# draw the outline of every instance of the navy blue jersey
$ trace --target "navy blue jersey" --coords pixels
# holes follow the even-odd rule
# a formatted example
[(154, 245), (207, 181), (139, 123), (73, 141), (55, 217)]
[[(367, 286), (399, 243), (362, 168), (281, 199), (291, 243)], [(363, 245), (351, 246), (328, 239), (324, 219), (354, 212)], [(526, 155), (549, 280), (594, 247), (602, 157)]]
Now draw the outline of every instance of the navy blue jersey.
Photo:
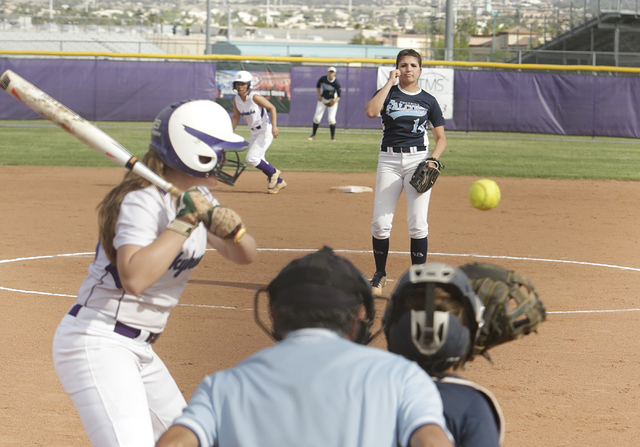
[(456, 376), (446, 376), (442, 378), (433, 377), (443, 401), (444, 413), (448, 429), (452, 434), (458, 446), (471, 447), (497, 447), (501, 445), (504, 435), (504, 422), (501, 409), (492, 394), (487, 390), (471, 382)]
[(328, 76), (325, 75), (320, 78), (317, 83), (316, 87), (321, 89), (321, 97), (325, 99), (330, 100), (341, 96), (341, 87), (336, 77), (332, 82), (328, 80)]
[(427, 131), (429, 121), (433, 127), (444, 126), (445, 122), (439, 105), (436, 98), (423, 90), (412, 94), (401, 89), (397, 84), (391, 87), (380, 114), (382, 119), (383, 135), (381, 142), (381, 147), (399, 147), (428, 146), (428, 138)]

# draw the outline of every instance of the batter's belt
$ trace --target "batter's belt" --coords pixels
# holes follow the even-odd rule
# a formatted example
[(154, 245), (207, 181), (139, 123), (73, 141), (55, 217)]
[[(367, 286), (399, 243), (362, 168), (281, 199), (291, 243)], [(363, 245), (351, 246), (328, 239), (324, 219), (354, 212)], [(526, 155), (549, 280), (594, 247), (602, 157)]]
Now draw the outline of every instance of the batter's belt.
[[(135, 328), (129, 326), (116, 320), (113, 332), (131, 339), (138, 339), (142, 333), (142, 330)], [(144, 342), (149, 343), (154, 343), (159, 337), (161, 333), (155, 333), (149, 332)], [(76, 317), (78, 313), (83, 306), (79, 304), (75, 304), (70, 310), (68, 314), (74, 317)]]

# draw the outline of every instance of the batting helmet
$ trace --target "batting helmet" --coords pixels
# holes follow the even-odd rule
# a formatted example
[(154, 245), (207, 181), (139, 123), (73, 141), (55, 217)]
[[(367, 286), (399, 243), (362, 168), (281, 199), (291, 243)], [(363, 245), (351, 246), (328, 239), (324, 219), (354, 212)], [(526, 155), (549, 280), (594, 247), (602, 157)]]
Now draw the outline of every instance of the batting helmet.
[[(248, 143), (243, 137), (234, 133), (229, 115), (222, 106), (210, 100), (193, 100), (174, 103), (164, 109), (157, 115), (152, 127), (150, 150), (155, 151), (168, 166), (192, 176), (201, 178), (213, 175), (223, 183), (232, 185), (247, 166), (239, 161), (238, 151), (244, 150)], [(226, 168), (231, 171), (236, 170), (232, 175), (222, 170)]]
[[(483, 322), (482, 315), (485, 307), (475, 293), (468, 278), (461, 269), (442, 263), (427, 263), (412, 266), (401, 278), (389, 301), (383, 316), (383, 327), (387, 338), (388, 350), (414, 361), (431, 374), (442, 372), (452, 366), (458, 366), (473, 358), (473, 346)], [(436, 285), (462, 305), (465, 324), (453, 312), (436, 310), (435, 293)]]
[(235, 85), (237, 82), (247, 84), (247, 89), (250, 89), (251, 85), (251, 82), (253, 77), (251, 73), (243, 70), (244, 71), (239, 71), (235, 74), (233, 82), (234, 89), (235, 87), (236, 89)]
[(257, 324), (276, 340), (280, 340), (283, 335), (267, 328), (259, 318), (258, 301), (260, 293), (268, 291), (270, 306), (288, 306), (295, 309), (300, 314), (311, 315), (313, 318), (324, 313), (328, 314), (333, 310), (348, 310), (364, 306), (366, 316), (359, 324), (354, 341), (361, 344), (368, 344), (373, 338), (369, 332), (374, 319), (375, 312), (370, 284), (364, 274), (345, 258), (335, 255), (330, 247), (325, 246), (321, 250), (293, 261), (283, 268), (274, 280), (265, 288), (256, 292), (254, 310)]

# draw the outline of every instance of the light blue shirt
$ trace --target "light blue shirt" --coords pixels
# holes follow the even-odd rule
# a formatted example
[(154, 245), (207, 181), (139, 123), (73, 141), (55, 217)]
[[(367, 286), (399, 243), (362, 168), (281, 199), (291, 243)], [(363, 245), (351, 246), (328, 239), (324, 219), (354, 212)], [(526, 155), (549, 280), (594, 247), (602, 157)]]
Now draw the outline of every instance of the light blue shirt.
[(223, 447), (235, 446), (250, 447), (266, 446), (345, 447), (385, 447), (406, 446), (415, 430), (424, 424), (437, 424), (447, 433), (441, 398), (433, 381), (417, 364), (383, 350), (356, 344), (327, 329), (305, 329), (292, 332), (282, 341), (251, 356), (233, 368), (215, 373), (205, 378), (196, 390), (183, 414), (173, 423), (185, 426), (195, 433), (202, 447), (218, 446)]

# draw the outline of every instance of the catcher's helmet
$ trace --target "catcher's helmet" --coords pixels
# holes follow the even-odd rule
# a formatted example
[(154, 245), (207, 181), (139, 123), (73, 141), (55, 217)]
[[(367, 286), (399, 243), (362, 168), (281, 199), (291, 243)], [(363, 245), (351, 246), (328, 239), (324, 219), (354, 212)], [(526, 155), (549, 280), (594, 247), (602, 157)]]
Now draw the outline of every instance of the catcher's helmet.
[[(474, 343), (483, 323), (482, 315), (484, 310), (483, 304), (474, 291), (468, 278), (461, 269), (442, 263), (427, 263), (412, 266), (401, 278), (389, 301), (383, 316), (383, 327), (386, 335), (389, 351), (399, 354), (418, 363), (423, 369), (432, 374), (442, 372), (452, 366), (459, 366), (472, 359)], [(466, 324), (462, 324), (458, 316), (450, 312), (436, 310), (434, 290), (436, 285), (451, 295), (464, 309)], [(410, 295), (414, 301), (408, 302)]]
[(242, 70), (237, 72), (234, 77), (233, 84), (235, 90), (237, 82), (247, 84), (248, 91), (251, 87), (251, 82), (253, 77), (251, 73), (247, 71)]
[[(192, 100), (174, 103), (162, 110), (155, 119), (151, 134), (150, 150), (155, 151), (168, 166), (194, 177), (208, 177), (212, 174), (222, 182), (231, 186), (247, 166), (239, 161), (238, 152), (244, 150), (248, 143), (243, 137), (234, 133), (229, 115), (222, 106), (210, 100)], [(236, 169), (233, 174), (225, 173), (222, 168)], [(233, 159), (229, 160), (229, 154)]]
[(360, 322), (354, 341), (361, 344), (367, 344), (375, 337), (370, 335), (370, 328), (374, 320), (375, 312), (372, 293), (370, 284), (364, 274), (345, 258), (335, 255), (330, 247), (325, 246), (321, 250), (290, 262), (265, 289), (258, 290), (255, 296), (255, 303), (254, 312), (257, 324), (277, 341), (282, 337), (265, 326), (260, 319), (258, 309), (258, 300), (260, 293), (267, 291), (271, 306), (286, 305), (310, 313), (334, 309), (350, 309), (363, 305), (366, 313), (365, 319)]

